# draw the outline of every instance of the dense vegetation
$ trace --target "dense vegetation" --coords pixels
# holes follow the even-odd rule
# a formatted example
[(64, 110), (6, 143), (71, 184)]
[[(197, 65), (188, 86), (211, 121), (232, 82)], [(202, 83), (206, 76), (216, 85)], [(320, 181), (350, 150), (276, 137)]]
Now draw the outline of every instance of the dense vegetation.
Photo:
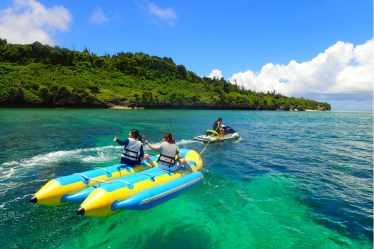
[(141, 53), (119, 53), (115, 55), (97, 56), (86, 49), (82, 52), (74, 51), (63, 48), (44, 45), (38, 42), (28, 45), (22, 45), (8, 44), (6, 40), (0, 39), (0, 106), (95, 107), (109, 107), (115, 105), (120, 105), (132, 107), (159, 108), (192, 108), (270, 110), (311, 109), (330, 110), (330, 104), (299, 98), (290, 98), (274, 93), (258, 93), (243, 89), (223, 79), (211, 79), (207, 77), (200, 77), (188, 70), (182, 65), (176, 65), (171, 58), (162, 58)]

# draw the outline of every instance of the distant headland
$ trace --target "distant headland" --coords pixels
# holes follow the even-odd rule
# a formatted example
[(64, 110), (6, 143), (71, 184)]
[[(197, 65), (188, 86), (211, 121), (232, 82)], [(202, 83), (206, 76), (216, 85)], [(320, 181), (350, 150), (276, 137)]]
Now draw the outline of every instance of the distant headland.
[(213, 79), (206, 77), (199, 77), (193, 72), (189, 71), (182, 65), (176, 65), (172, 59), (167, 57), (162, 58), (141, 53), (131, 53), (121, 52), (114, 55), (97, 56), (86, 49), (82, 52), (74, 51), (65, 48), (53, 47), (36, 42), (26, 45), (8, 44), (6, 40), (0, 38), (0, 107), (57, 107), (90, 108), (135, 109), (218, 109), (302, 111), (309, 110), (322, 111), (331, 110), (330, 104), (301, 98), (287, 97), (275, 92), (260, 93), (247, 90), (224, 79)]

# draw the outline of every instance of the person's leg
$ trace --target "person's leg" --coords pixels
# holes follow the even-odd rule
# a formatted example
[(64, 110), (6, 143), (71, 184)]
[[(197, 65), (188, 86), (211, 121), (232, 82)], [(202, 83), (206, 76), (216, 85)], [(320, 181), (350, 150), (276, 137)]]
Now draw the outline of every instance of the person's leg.
[(180, 169), (181, 167), (182, 166), (178, 163), (176, 163), (176, 164), (170, 167), (169, 168), (170, 171), (173, 172), (174, 172)]
[(188, 171), (193, 172), (193, 170), (189, 164), (188, 163), (186, 159), (184, 158), (179, 161), (185, 166)]
[(169, 167), (160, 163), (159, 163), (157, 167), (158, 169), (163, 170), (169, 170)]
[(221, 138), (225, 137), (224, 136), (224, 129), (222, 127), (220, 130)]
[(153, 167), (155, 167), (155, 166), (152, 160), (149, 155), (150, 154), (144, 154), (144, 157), (142, 158), (146, 159), (149, 164)]

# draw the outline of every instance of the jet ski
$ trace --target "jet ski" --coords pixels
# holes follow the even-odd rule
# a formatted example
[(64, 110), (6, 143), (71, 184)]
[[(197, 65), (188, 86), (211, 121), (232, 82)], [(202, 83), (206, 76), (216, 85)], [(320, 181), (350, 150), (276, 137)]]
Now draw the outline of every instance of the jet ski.
[(230, 141), (236, 140), (240, 137), (239, 135), (234, 129), (229, 126), (223, 125), (220, 126), (223, 128), (224, 128), (224, 132), (225, 134), (223, 138), (220, 138), (220, 133), (214, 130), (206, 130), (206, 131), (205, 135), (203, 135), (197, 136), (192, 139), (199, 141), (200, 141), (204, 143), (212, 143)]

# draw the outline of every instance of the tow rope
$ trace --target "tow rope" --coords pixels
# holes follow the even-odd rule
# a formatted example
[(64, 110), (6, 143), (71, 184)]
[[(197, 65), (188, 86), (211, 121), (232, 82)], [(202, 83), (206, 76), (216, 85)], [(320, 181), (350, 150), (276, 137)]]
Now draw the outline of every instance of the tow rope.
[(209, 144), (213, 139), (209, 141), (202, 150), (199, 154), (200, 155), (202, 155), (205, 150)]

